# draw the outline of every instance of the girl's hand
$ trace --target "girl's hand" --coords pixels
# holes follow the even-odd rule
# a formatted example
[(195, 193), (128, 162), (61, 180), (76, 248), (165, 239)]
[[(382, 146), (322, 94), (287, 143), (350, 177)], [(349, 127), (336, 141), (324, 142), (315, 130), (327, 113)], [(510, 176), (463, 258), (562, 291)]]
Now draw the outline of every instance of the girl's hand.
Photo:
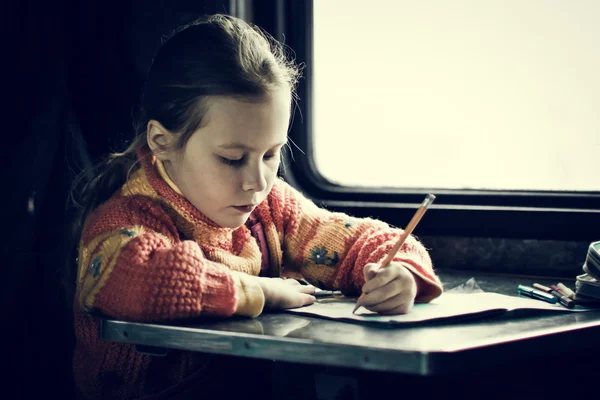
[(357, 303), (368, 310), (382, 314), (403, 314), (407, 313), (412, 309), (417, 292), (417, 277), (404, 266), (401, 263), (393, 262), (385, 268), (381, 268), (378, 264), (371, 263), (366, 265), (363, 270), (365, 281), (362, 290), (364, 296)]
[(297, 281), (293, 279), (269, 278), (262, 277), (257, 278), (265, 297), (265, 309), (280, 309), (297, 308), (314, 303), (316, 299), (312, 295), (315, 291), (315, 287), (311, 285), (302, 285)]

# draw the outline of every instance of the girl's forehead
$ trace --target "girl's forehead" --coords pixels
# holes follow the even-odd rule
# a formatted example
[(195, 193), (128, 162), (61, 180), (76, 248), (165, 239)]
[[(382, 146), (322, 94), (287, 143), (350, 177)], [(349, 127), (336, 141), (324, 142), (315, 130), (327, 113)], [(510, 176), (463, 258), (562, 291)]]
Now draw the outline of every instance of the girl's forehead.
[(250, 130), (239, 130), (230, 132), (226, 135), (213, 135), (211, 142), (215, 148), (222, 150), (231, 150), (254, 151), (258, 152), (267, 150), (273, 148), (283, 146), (287, 141), (287, 130), (274, 131), (264, 130)]
[(248, 99), (237, 99), (229, 97), (214, 98), (210, 101), (203, 125), (199, 132), (202, 139), (220, 147), (244, 146), (250, 148), (257, 146), (263, 147), (267, 145), (273, 146), (286, 142), (290, 113), (290, 97), (289, 93), (277, 93), (266, 98)]

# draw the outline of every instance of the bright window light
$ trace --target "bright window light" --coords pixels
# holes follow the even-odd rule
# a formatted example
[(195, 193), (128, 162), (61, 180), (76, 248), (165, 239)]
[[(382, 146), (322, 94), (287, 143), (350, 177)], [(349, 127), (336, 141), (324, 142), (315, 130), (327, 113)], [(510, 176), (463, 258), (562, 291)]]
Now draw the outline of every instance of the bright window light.
[(585, 191), (600, 191), (600, 10), (600, 0), (520, 0), (485, 1), (479, 0), (382, 0), (375, 2), (356, 0), (316, 0), (314, 4), (314, 96), (313, 142), (317, 168), (326, 179), (341, 185), (414, 188)]

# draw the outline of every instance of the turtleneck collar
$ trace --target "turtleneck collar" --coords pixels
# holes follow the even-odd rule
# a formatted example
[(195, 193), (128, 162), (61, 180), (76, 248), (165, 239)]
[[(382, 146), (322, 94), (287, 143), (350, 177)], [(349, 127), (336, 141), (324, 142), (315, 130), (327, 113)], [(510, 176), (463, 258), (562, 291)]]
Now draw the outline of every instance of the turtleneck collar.
[(230, 232), (235, 229), (220, 226), (207, 217), (183, 196), (181, 191), (168, 175), (163, 164), (151, 151), (147, 146), (144, 146), (137, 151), (137, 155), (142, 167), (146, 180), (162, 201), (172, 208), (179, 214), (185, 217), (185, 219), (194, 224), (201, 222), (203, 225), (207, 225), (212, 228)]
[(156, 158), (155, 163), (156, 161), (156, 167), (158, 172), (160, 176), (171, 188), (176, 193), (181, 196), (183, 196), (182, 192), (181, 191), (170, 177), (167, 172), (165, 167), (163, 163), (160, 159)]

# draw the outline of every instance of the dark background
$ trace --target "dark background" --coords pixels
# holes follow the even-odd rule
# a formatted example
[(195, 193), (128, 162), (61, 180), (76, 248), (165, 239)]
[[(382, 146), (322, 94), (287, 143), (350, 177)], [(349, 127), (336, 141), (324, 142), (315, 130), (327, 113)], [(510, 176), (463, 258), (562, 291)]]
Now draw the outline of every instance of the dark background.
[[(73, 337), (69, 298), (63, 288), (62, 271), (65, 266), (75, 268), (70, 233), (74, 210), (66, 205), (73, 175), (95, 162), (109, 151), (119, 149), (132, 132), (131, 112), (136, 103), (143, 79), (162, 37), (177, 26), (205, 14), (230, 11), (230, 1), (88, 1), (58, 0), (50, 2), (9, 0), (3, 3), (0, 15), (3, 41), (3, 135), (1, 167), (4, 192), (2, 196), (2, 297), (4, 361), (11, 373), (2, 376), (4, 391), (14, 387), (22, 398), (52, 393), (63, 399), (71, 395), (70, 361)], [(431, 251), (436, 267), (574, 278), (581, 268), (590, 241), (596, 231), (590, 225), (599, 218), (579, 213), (572, 220), (560, 213), (555, 227), (551, 218), (545, 218), (543, 228), (539, 228), (538, 214), (501, 214), (485, 213), (488, 225), (483, 224), (479, 214), (462, 210), (448, 212), (433, 208), (420, 226), (419, 236)], [(282, 1), (258, 1), (246, 11), (252, 20), (281, 39), (281, 32), (288, 27), (288, 42), (301, 41), (305, 18), (291, 8), (281, 8)], [(352, 206), (330, 203), (330, 208), (343, 210), (358, 216), (374, 216), (398, 225), (404, 225), (415, 210), (406, 207)], [(343, 200), (351, 195), (319, 189), (305, 175), (311, 163), (297, 153), (300, 162), (288, 176), (317, 198)], [(302, 138), (307, 132), (301, 121), (296, 118), (293, 134), (297, 142), (309, 148)], [(422, 194), (413, 193), (404, 199), (421, 202)], [(593, 204), (580, 199), (579, 206), (598, 206), (595, 199)], [(388, 201), (390, 194), (375, 194), (379, 200)], [(306, 87), (300, 87), (301, 98), (309, 98)], [(286, 10), (288, 16), (280, 21), (275, 18)], [(307, 56), (298, 48), (299, 60)], [(303, 1), (294, 1), (296, 9)]]
[(132, 132), (131, 110), (136, 103), (143, 79), (162, 37), (178, 25), (205, 14), (228, 11), (229, 1), (84, 1), (60, 0), (48, 2), (31, 0), (2, 2), (1, 19), (3, 43), (3, 118), (4, 138), (1, 170), (4, 190), (2, 208), (2, 302), (3, 360), (10, 373), (2, 376), (2, 390), (16, 389), (20, 399), (42, 394), (57, 394), (60, 399), (71, 395), (70, 359), (73, 340), (70, 305), (61, 284), (62, 269), (72, 248), (69, 239), (73, 210), (66, 205), (72, 179), (82, 168), (90, 166), (108, 151), (118, 149)]

